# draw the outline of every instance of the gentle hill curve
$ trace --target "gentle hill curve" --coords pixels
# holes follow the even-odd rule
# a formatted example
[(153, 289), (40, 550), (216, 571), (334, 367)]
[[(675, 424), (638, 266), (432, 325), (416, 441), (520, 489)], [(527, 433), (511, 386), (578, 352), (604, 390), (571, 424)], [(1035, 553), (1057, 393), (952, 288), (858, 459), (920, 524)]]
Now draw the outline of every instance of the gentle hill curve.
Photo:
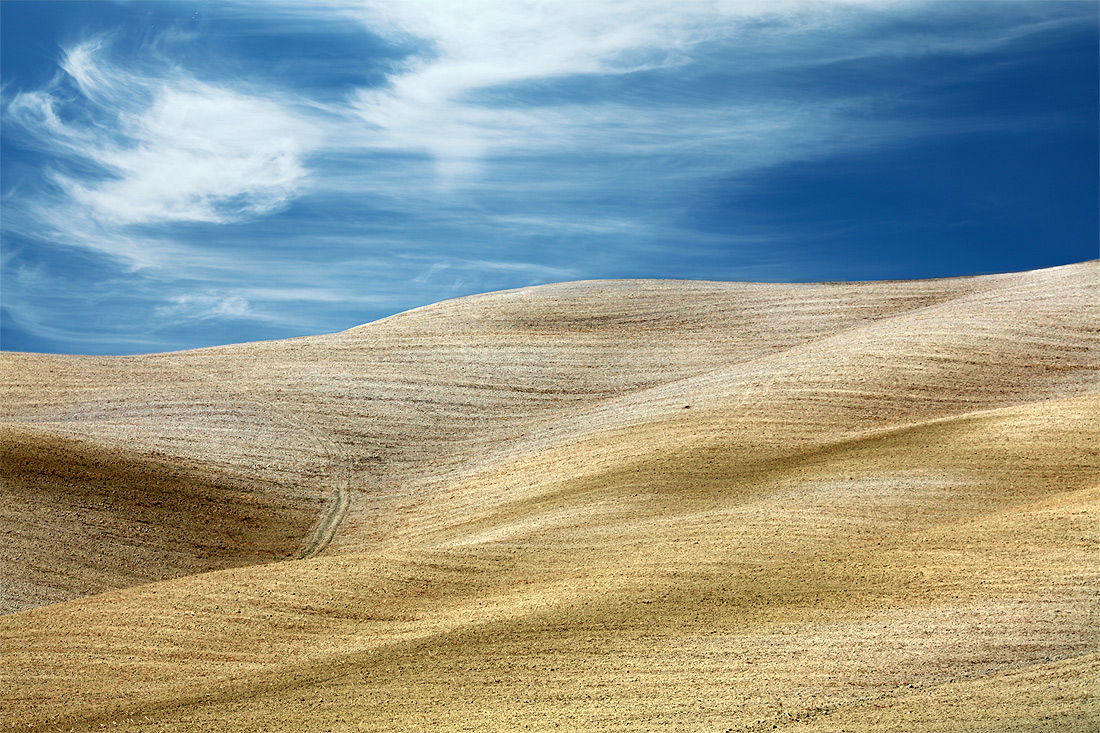
[[(140, 357), (2, 356), (6, 535), (4, 602), (3, 628), (6, 670), (21, 683), (4, 689), (5, 727), (12, 730), (89, 729), (108, 724), (131, 730), (392, 730), (397, 728), (751, 730), (759, 729), (1088, 730), (1100, 723), (1095, 677), (1100, 414), (1100, 264), (1093, 262), (1035, 272), (929, 281), (788, 285), (647, 281), (568, 283), (451, 300), (333, 335)], [(270, 562), (308, 551), (319, 534), (330, 544), (312, 559)], [(345, 501), (340, 524), (313, 526)]]

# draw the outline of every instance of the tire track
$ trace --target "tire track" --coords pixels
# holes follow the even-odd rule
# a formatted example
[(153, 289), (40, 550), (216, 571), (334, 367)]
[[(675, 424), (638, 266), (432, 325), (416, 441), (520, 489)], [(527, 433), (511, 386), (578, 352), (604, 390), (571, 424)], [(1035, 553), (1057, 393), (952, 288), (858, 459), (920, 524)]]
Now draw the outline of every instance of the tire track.
[(320, 447), (330, 471), (328, 482), (330, 486), (330, 497), (325, 509), (319, 516), (312, 531), (306, 540), (301, 550), (291, 559), (308, 559), (316, 556), (328, 547), (348, 511), (351, 502), (349, 473), (350, 457), (345, 449), (329, 438), (320, 425), (314, 422), (306, 422), (294, 419), (279, 411), (279, 419), (305, 434)]
[[(318, 423), (293, 418), (277, 405), (257, 401), (254, 394), (245, 394), (238, 390), (229, 389), (239, 401), (248, 404), (259, 413), (264, 413), (290, 430), (307, 437), (319, 447), (330, 470), (329, 478), (330, 496), (324, 511), (320, 514), (311, 532), (298, 553), (286, 558), (297, 560), (315, 557), (327, 548), (347, 513), (351, 503), (349, 474), (350, 458), (346, 450), (330, 439)], [(222, 389), (227, 389), (223, 382)]]
[[(325, 510), (320, 516), (314, 529), (296, 559), (308, 559), (314, 557), (328, 547), (350, 506), (350, 497), (349, 482), (346, 468), (348, 464), (346, 451), (340, 448), (316, 429), (307, 430), (320, 443), (329, 460), (329, 465), (334, 468), (335, 478), (332, 487), (332, 494)], [(339, 459), (333, 455), (334, 451), (339, 454)]]

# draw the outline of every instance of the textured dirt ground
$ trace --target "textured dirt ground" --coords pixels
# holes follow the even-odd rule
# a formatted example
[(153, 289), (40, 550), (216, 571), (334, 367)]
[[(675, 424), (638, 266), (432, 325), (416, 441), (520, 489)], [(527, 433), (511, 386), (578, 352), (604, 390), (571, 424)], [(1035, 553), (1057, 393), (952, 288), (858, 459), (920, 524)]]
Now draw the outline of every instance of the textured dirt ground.
[(0, 472), (4, 487), (4, 502), (0, 509), (0, 521), (6, 530), (1, 555), (4, 583), (2, 611), (7, 612), (72, 599), (96, 592), (219, 568), (284, 559), (298, 552), (302, 536), (316, 519), (308, 504), (294, 505), (274, 501), (261, 488), (236, 476), (172, 458), (135, 455), (124, 449), (104, 449), (93, 443), (22, 430), (0, 429)]
[[(328, 336), (123, 359), (3, 355), (4, 585), (2, 721), (5, 730), (653, 730), (1050, 731), (1099, 729), (1100, 525), (1100, 265), (1084, 264), (1029, 273), (919, 282), (806, 285), (634, 281), (561, 284), (450, 301)], [(350, 504), (323, 552), (292, 560), (309, 546), (342, 495)]]

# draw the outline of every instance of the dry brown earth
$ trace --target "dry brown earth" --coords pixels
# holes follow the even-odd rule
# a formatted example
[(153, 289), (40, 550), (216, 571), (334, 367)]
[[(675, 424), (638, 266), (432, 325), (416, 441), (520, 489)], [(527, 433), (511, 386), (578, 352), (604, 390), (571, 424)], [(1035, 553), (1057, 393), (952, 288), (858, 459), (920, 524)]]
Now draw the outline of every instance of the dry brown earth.
[(335, 335), (120, 359), (3, 354), (1, 418), (3, 448), (3, 728), (7, 730), (276, 731), (488, 730), (1100, 731), (1100, 520), (1100, 262), (1033, 272), (931, 281), (806, 285), (641, 281), (572, 283), (481, 295), (426, 307)]

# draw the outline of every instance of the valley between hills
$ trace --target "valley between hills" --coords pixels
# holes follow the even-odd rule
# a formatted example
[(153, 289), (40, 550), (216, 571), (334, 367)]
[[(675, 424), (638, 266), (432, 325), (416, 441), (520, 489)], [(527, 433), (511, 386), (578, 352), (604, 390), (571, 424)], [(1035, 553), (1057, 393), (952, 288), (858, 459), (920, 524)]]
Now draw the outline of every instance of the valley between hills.
[(335, 334), (128, 358), (5, 353), (0, 358), (0, 444), (3, 454), (0, 730), (35, 731), (1097, 731), (1100, 725), (1100, 261), (1038, 271), (922, 281), (782, 284), (676, 281), (593, 281), (540, 286), (449, 300)]

